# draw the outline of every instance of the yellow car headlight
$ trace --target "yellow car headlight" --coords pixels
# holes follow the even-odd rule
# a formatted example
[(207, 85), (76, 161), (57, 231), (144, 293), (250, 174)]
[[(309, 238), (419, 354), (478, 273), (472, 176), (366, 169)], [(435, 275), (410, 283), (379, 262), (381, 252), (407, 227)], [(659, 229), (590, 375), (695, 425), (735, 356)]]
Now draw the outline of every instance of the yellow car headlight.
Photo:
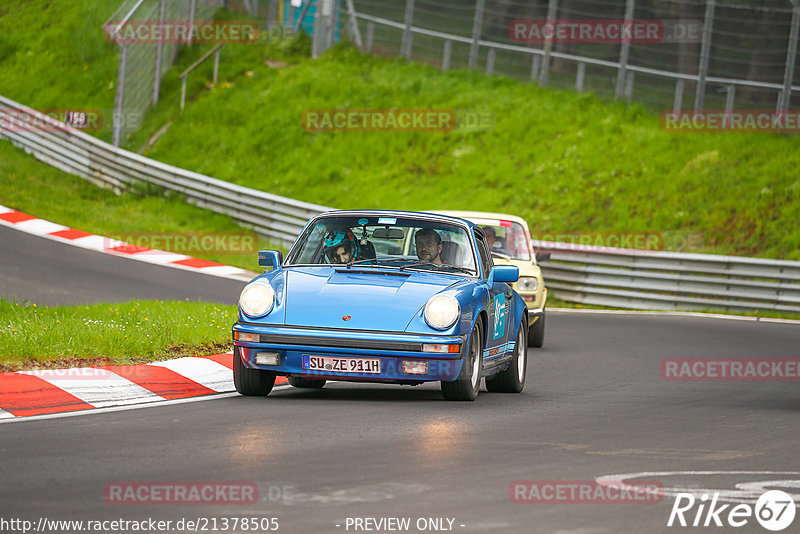
[(521, 277), (518, 282), (518, 286), (517, 286), (520, 291), (531, 292), (535, 292), (538, 288), (538, 282), (537, 278), (531, 277)]
[(258, 279), (247, 285), (243, 290), (240, 296), (239, 305), (243, 313), (250, 317), (259, 317), (265, 315), (272, 310), (275, 300), (275, 293), (269, 282), (263, 279)]

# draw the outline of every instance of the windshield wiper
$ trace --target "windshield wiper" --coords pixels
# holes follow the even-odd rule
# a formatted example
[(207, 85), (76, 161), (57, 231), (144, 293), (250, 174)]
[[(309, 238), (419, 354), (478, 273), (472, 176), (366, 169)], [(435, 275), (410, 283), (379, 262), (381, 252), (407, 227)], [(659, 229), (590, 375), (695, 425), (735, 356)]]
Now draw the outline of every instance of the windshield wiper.
[(439, 269), (448, 269), (466, 273), (469, 274), (477, 274), (475, 269), (458, 266), (451, 265), (447, 264), (441, 264)]
[(401, 271), (409, 267), (432, 266), (438, 268), (443, 264), (437, 264), (430, 261), (425, 260), (423, 261), (419, 261), (407, 264), (400, 267)]
[(369, 262), (373, 262), (374, 265), (380, 265), (380, 264), (393, 262), (402, 261), (402, 260), (387, 258), (382, 259), (365, 259), (347, 262), (346, 266), (348, 268), (354, 265), (358, 265), (363, 264)]

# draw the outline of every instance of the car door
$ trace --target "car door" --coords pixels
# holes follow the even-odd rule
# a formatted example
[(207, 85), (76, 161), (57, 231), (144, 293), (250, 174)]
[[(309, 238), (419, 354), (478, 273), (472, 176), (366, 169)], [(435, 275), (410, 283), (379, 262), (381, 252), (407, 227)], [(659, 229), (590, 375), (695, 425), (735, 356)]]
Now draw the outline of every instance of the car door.
[[(489, 288), (489, 300), (487, 304), (488, 320), (488, 328), (484, 335), (486, 341), (484, 355), (485, 366), (490, 367), (494, 360), (503, 356), (506, 351), (506, 344), (508, 339), (510, 306), (512, 301), (512, 291), (508, 284), (495, 282)], [(481, 261), (484, 281), (488, 279), (493, 263), (492, 258), (488, 251), (488, 246), (482, 235), (476, 233), (476, 241)]]

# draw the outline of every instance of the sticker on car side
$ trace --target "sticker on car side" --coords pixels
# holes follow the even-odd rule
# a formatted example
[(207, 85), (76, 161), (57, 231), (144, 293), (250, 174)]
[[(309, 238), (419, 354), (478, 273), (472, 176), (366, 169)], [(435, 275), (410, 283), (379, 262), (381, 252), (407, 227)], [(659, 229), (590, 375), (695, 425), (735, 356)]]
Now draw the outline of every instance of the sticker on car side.
[(494, 324), (493, 339), (501, 338), (505, 333), (506, 305), (506, 297), (504, 293), (502, 293), (494, 297)]

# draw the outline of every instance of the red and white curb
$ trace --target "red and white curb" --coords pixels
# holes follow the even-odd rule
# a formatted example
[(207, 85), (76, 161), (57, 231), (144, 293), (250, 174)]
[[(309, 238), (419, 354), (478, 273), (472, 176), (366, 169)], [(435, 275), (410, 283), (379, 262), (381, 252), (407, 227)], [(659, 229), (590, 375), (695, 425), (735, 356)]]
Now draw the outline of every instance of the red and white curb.
[[(81, 411), (118, 406), (127, 406), (231, 392), (235, 390), (232, 375), (233, 359), (232, 352), (204, 357), (187, 357), (145, 364), (131, 365), (22, 371), (0, 374), (0, 420), (20, 418), (41, 415)], [(286, 377), (278, 377), (276, 384), (287, 383)]]
[(86, 249), (154, 264), (249, 282), (256, 274), (243, 269), (185, 255), (153, 249), (139, 247), (120, 241), (74, 229), (29, 215), (4, 206), (0, 205), (0, 224), (24, 232)]

